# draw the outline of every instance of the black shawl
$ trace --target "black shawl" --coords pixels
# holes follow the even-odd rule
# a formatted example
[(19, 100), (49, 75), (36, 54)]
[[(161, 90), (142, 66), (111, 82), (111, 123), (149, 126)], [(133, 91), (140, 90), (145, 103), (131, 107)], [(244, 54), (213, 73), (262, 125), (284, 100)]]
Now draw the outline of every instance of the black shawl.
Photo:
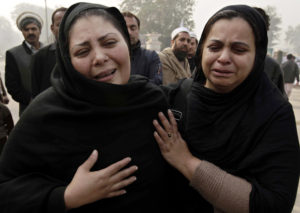
[(86, 78), (74, 69), (70, 61), (66, 40), (69, 26), (75, 15), (81, 11), (91, 8), (99, 8), (107, 11), (118, 19), (129, 42), (129, 38), (124, 18), (116, 8), (108, 8), (97, 4), (80, 3), (72, 6), (68, 9), (61, 23), (57, 52), (58, 60), (51, 79), (52, 85), (49, 89), (37, 96), (24, 113), (9, 138), (0, 162), (0, 206), (1, 212), (33, 212), (64, 212), (64, 205), (63, 194), (66, 186), (71, 180), (79, 165), (85, 161), (94, 149), (99, 150), (99, 157), (92, 170), (99, 170), (127, 156), (132, 158), (131, 165), (136, 165), (140, 168), (136, 171), (137, 181), (127, 188), (127, 194), (114, 198), (102, 200), (71, 211), (78, 212), (158, 212), (170, 207), (167, 199), (172, 197), (169, 192), (166, 173), (169, 167), (163, 159), (153, 136), (154, 129), (152, 122), (159, 111), (166, 111), (168, 105), (162, 90), (152, 84), (145, 78), (132, 76), (126, 85), (116, 85), (93, 81)]
[(199, 158), (213, 163), (228, 172), (246, 179), (251, 183), (253, 187), (250, 198), (250, 212), (290, 212), (294, 204), (299, 176), (299, 145), (294, 115), (292, 107), (282, 96), (263, 72), (268, 40), (265, 24), (261, 16), (253, 8), (243, 5), (227, 6), (220, 10), (233, 10), (239, 12), (252, 28), (255, 36), (256, 54), (253, 69), (245, 81), (228, 94), (219, 94), (203, 86), (205, 79), (201, 65), (201, 47), (205, 38), (201, 37), (198, 47), (196, 61), (198, 68), (188, 101), (186, 131), (189, 145), (193, 153)]

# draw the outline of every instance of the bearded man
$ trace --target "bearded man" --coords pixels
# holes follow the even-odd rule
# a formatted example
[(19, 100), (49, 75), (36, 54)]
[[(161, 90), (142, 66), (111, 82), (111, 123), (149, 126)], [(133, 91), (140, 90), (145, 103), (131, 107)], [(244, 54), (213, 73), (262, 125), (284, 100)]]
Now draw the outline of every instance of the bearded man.
[(160, 60), (162, 64), (163, 86), (171, 83), (175, 83), (179, 80), (185, 78), (190, 78), (191, 76), (190, 68), (187, 56), (189, 48), (189, 44), (191, 39), (188, 28), (183, 27), (179, 27), (174, 30), (171, 34), (171, 47), (166, 48), (159, 53)]

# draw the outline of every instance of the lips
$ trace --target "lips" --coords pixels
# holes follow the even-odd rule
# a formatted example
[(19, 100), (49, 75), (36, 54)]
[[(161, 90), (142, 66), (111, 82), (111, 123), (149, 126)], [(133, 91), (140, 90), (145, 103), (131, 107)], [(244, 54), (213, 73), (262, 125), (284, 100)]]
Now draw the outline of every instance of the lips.
[(116, 72), (116, 69), (112, 69), (114, 70), (104, 71), (95, 76), (94, 77), (95, 80), (100, 81), (106, 81), (112, 78), (114, 73)]
[(226, 77), (230, 76), (235, 72), (228, 70), (218, 69), (214, 69), (211, 71), (215, 74), (214, 75), (221, 77)]

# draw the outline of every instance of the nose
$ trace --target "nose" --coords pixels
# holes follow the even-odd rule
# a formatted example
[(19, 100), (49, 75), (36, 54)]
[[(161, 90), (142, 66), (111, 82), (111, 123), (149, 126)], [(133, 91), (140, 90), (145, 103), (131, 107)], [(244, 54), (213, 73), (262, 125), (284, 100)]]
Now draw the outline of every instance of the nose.
[(100, 48), (96, 48), (94, 51), (94, 58), (93, 63), (96, 67), (96, 65), (101, 65), (107, 61), (108, 59), (108, 57), (104, 50)]
[(220, 52), (220, 56), (219, 56), (217, 61), (222, 64), (226, 64), (230, 63), (231, 60), (230, 59), (231, 55), (230, 57), (230, 51), (228, 49), (224, 49)]

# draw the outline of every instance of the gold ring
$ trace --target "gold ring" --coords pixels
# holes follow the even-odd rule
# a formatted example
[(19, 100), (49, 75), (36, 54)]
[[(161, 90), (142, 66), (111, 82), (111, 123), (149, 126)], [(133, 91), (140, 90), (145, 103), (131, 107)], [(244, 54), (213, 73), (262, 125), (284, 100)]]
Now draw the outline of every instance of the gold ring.
[(168, 137), (171, 138), (172, 134), (171, 136), (171, 133), (168, 133)]

